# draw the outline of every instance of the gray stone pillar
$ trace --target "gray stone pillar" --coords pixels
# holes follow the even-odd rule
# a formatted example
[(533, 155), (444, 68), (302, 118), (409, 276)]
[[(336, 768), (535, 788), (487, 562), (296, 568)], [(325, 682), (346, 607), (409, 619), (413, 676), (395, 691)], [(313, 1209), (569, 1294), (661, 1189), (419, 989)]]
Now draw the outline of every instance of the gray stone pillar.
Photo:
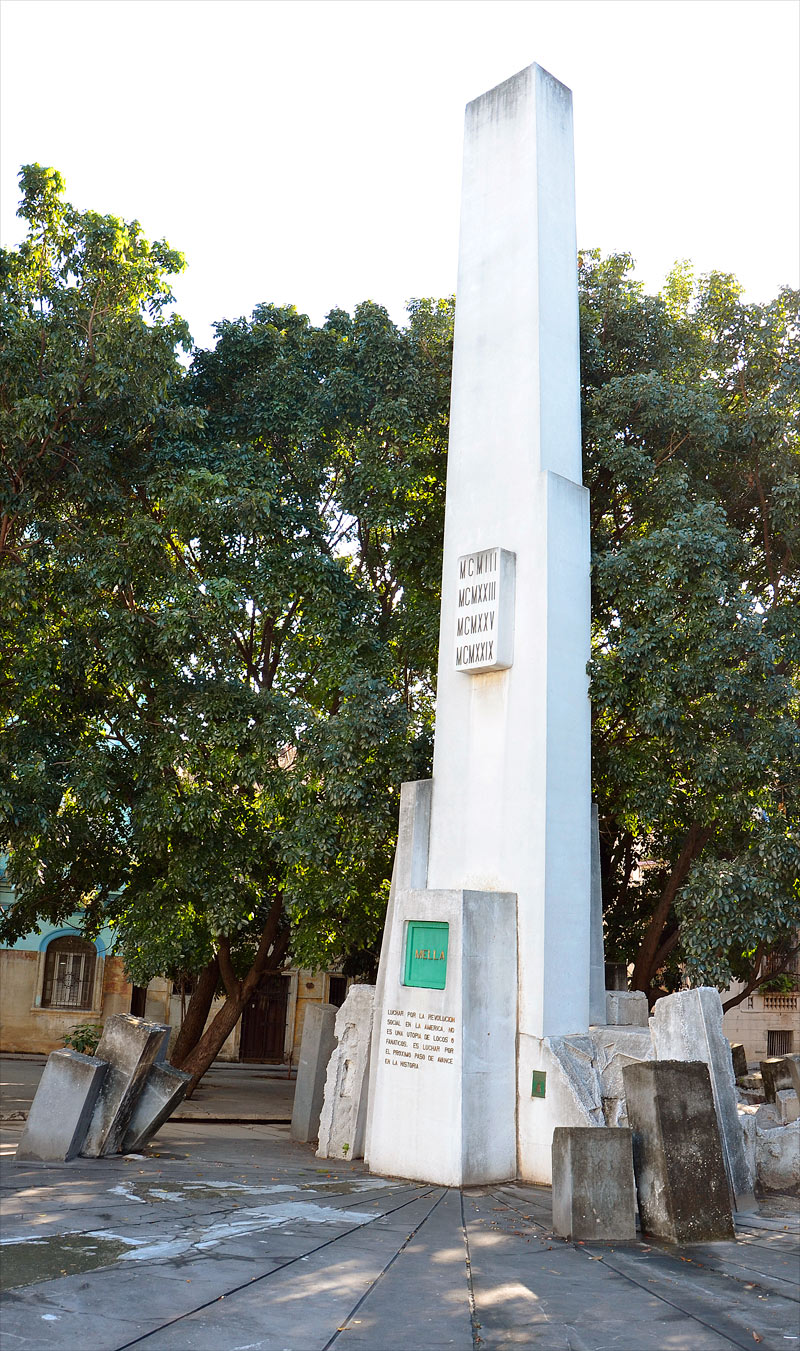
[(107, 1018), (97, 1052), (98, 1058), (108, 1061), (109, 1070), (104, 1080), (81, 1153), (87, 1157), (98, 1157), (119, 1152), (136, 1100), (163, 1041), (165, 1027), (130, 1015), (120, 1014)]
[(754, 1208), (753, 1182), (747, 1162), (738, 1111), (738, 1102), (730, 1046), (722, 1028), (722, 1009), (719, 991), (708, 986), (675, 993), (658, 1000), (654, 1007), (651, 1028), (656, 1060), (702, 1061), (708, 1065), (724, 1163), (736, 1209), (749, 1210)]
[(155, 1062), (150, 1069), (135, 1105), (122, 1144), (122, 1149), (127, 1153), (140, 1151), (157, 1132), (160, 1127), (170, 1116), (183, 1099), (192, 1076), (169, 1065)]
[(79, 1154), (91, 1120), (97, 1098), (109, 1067), (103, 1059), (84, 1055), (68, 1048), (50, 1053), (38, 1086), (16, 1154), (16, 1162), (30, 1161), (51, 1162), (68, 1161)]
[(327, 1070), (336, 1042), (334, 1031), (337, 1007), (331, 1003), (307, 1004), (304, 1020), (301, 1047), (296, 1080), (291, 1126), (291, 1137), (301, 1143), (318, 1139)]
[(335, 1019), (335, 1033), (337, 1044), (328, 1065), (320, 1123), (317, 1158), (363, 1158), (369, 1079), (369, 1067), (374, 1009), (375, 986), (353, 985)]
[(553, 1134), (552, 1183), (553, 1230), (561, 1236), (571, 1240), (634, 1242), (636, 1237), (636, 1205), (631, 1130), (626, 1128), (556, 1127)]
[(628, 1117), (633, 1132), (634, 1164), (640, 1214), (644, 1230), (652, 1236), (678, 1243), (729, 1240), (735, 1238), (729, 1187), (724, 1165), (708, 1066), (700, 1062), (672, 1061), (643, 1062), (624, 1066), (623, 1075)]

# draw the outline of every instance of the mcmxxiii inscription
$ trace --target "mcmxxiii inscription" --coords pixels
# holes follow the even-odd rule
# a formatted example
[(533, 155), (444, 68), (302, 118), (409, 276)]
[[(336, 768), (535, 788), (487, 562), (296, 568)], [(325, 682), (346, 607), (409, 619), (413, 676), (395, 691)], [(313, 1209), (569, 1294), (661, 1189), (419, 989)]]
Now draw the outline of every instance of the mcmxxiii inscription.
[(512, 665), (513, 653), (515, 554), (500, 548), (491, 548), (460, 556), (457, 562), (457, 590), (455, 636), (455, 664), (457, 671), (476, 672), (506, 669)]

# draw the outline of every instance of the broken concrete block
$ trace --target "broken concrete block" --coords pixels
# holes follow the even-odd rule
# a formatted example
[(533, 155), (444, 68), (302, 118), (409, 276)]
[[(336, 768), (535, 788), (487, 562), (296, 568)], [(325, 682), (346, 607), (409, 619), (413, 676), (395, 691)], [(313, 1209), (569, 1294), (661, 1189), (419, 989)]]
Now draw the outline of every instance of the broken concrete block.
[(98, 1058), (108, 1061), (109, 1069), (101, 1089), (81, 1152), (85, 1157), (98, 1157), (118, 1152), (122, 1144), (137, 1098), (162, 1043), (164, 1027), (130, 1015), (118, 1014), (107, 1018), (97, 1052)]
[(781, 1125), (791, 1124), (800, 1117), (800, 1103), (794, 1089), (778, 1089), (776, 1095), (776, 1103), (779, 1113)]
[(734, 1077), (737, 1081), (747, 1076), (748, 1070), (746, 1055), (743, 1044), (732, 1043), (730, 1047)]
[(562, 1237), (578, 1241), (598, 1241), (634, 1242), (636, 1237), (636, 1199), (633, 1167), (632, 1134), (631, 1130), (587, 1127), (556, 1127), (553, 1134), (552, 1153), (552, 1210), (554, 1231)]
[(630, 1026), (647, 1027), (649, 1014), (647, 997), (644, 991), (606, 990), (606, 1026)]
[(765, 1100), (769, 1103), (775, 1103), (778, 1089), (793, 1088), (791, 1073), (784, 1057), (772, 1057), (759, 1062)]
[(368, 1090), (369, 1062), (374, 1012), (375, 986), (353, 985), (335, 1018), (335, 1034), (337, 1043), (328, 1065), (320, 1123), (317, 1158), (363, 1158)]
[(625, 1065), (655, 1058), (649, 1027), (623, 1025), (590, 1028), (590, 1035), (594, 1049), (594, 1066), (599, 1076), (605, 1124), (610, 1127), (626, 1127), (628, 1123), (626, 1111), (622, 1070)]
[(162, 1064), (166, 1062), (167, 1054), (169, 1043), (173, 1030), (170, 1024), (156, 1025), (161, 1027), (162, 1031), (162, 1040), (155, 1057), (154, 1064)]
[(182, 1100), (192, 1076), (171, 1066), (155, 1062), (150, 1069), (135, 1104), (122, 1144), (125, 1153), (139, 1152), (155, 1134)]
[(53, 1051), (49, 1056), (29, 1111), (26, 1124), (15, 1156), (17, 1162), (30, 1161), (53, 1162), (68, 1161), (79, 1154), (94, 1111), (97, 1098), (108, 1069), (107, 1062), (98, 1057), (84, 1055), (69, 1049)]
[(708, 1066), (725, 1167), (737, 1210), (750, 1210), (754, 1207), (753, 1180), (747, 1164), (739, 1119), (736, 1087), (730, 1045), (722, 1030), (722, 1007), (719, 992), (710, 986), (680, 991), (659, 999), (654, 1006), (651, 1028), (656, 1059), (666, 1061), (705, 1062)]
[(301, 1143), (318, 1139), (327, 1070), (336, 1042), (334, 1027), (338, 1008), (331, 1004), (309, 1004), (306, 1008), (295, 1088), (291, 1126), (291, 1137)]
[(784, 1057), (784, 1062), (789, 1073), (790, 1079), (795, 1092), (800, 1100), (800, 1054), (792, 1054)]
[(790, 1124), (767, 1130), (756, 1129), (756, 1148), (757, 1182), (761, 1189), (782, 1192), (793, 1191), (800, 1186), (800, 1119)]
[(627, 1065), (623, 1070), (628, 1115), (633, 1134), (634, 1172), (643, 1227), (648, 1234), (673, 1242), (699, 1242), (734, 1238), (731, 1197), (724, 1165), (708, 1066), (701, 1062), (656, 1061)]
[(606, 961), (604, 965), (605, 967), (605, 983), (606, 991), (627, 991), (628, 981), (628, 975), (627, 964), (624, 962), (614, 962)]

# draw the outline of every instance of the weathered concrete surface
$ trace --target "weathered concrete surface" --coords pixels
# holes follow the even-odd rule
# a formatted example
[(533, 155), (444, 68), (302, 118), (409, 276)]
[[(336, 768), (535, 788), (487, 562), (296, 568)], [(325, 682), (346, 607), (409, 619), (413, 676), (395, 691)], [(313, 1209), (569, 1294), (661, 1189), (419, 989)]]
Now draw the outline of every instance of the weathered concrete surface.
[(704, 1062), (656, 1061), (625, 1066), (623, 1074), (629, 1120), (633, 1131), (636, 1184), (642, 1225), (647, 1233), (671, 1242), (702, 1242), (733, 1237), (733, 1226), (730, 1193), (724, 1166), (708, 1067)]
[(309, 1004), (305, 1015), (292, 1114), (291, 1127), (292, 1138), (302, 1143), (318, 1139), (327, 1070), (336, 1042), (334, 1026), (338, 1008), (331, 1004)]
[(50, 1053), (31, 1106), (17, 1153), (17, 1161), (67, 1161), (77, 1156), (84, 1141), (101, 1087), (108, 1071), (108, 1064), (102, 1059), (81, 1054), (68, 1048)]
[[(599, 1074), (594, 1065), (594, 1048), (591, 1035), (564, 1038), (537, 1038), (520, 1036), (518, 1052), (518, 1085), (520, 1121), (518, 1163), (518, 1174), (524, 1181), (549, 1186), (552, 1176), (552, 1138), (557, 1126), (601, 1127), (605, 1124)], [(545, 1097), (534, 1097), (532, 1093), (533, 1073), (545, 1075)]]
[(776, 1105), (779, 1110), (781, 1124), (789, 1124), (797, 1119), (800, 1114), (800, 1103), (794, 1089), (778, 1089), (776, 1095)]
[(771, 1057), (759, 1062), (765, 1100), (770, 1103), (775, 1103), (778, 1090), (792, 1088), (793, 1084), (790, 1070), (785, 1057)]
[(786, 1192), (800, 1187), (800, 1120), (796, 1120), (790, 1124), (763, 1131), (756, 1125), (756, 1174), (759, 1186), (764, 1190)]
[(607, 1026), (628, 1026), (647, 1027), (649, 1014), (647, 996), (643, 991), (609, 990), (606, 993), (606, 1015), (605, 1022)]
[(628, 987), (628, 974), (626, 962), (611, 962), (605, 961), (605, 983), (606, 991), (614, 990), (617, 991), (626, 991)]
[(730, 1046), (722, 1028), (722, 1007), (719, 992), (709, 986), (683, 990), (658, 1000), (654, 1007), (651, 1030), (657, 1060), (705, 1062), (708, 1066), (725, 1167), (736, 1209), (749, 1211), (753, 1204), (753, 1179), (747, 1164), (739, 1120), (737, 1095)]
[(636, 1198), (633, 1165), (632, 1134), (628, 1129), (573, 1128), (555, 1128), (553, 1139), (552, 1215), (554, 1231), (563, 1238), (591, 1241), (604, 1240), (632, 1243), (636, 1237)]
[(377, 1074), (387, 978), (389, 974), (389, 950), (391, 946), (395, 911), (398, 895), (409, 890), (424, 890), (427, 885), (427, 878), (432, 788), (432, 779), (405, 782), (401, 786), (397, 839), (376, 986), (367, 1102), (366, 1149), (371, 1138), (376, 1098), (375, 1085)]
[(319, 1130), (318, 1158), (363, 1158), (369, 1079), (369, 1068), (375, 996), (375, 986), (353, 985), (335, 1018), (336, 1045), (328, 1065)]
[(167, 1064), (154, 1063), (148, 1073), (134, 1106), (130, 1121), (123, 1139), (122, 1148), (124, 1152), (136, 1152), (141, 1150), (153, 1137), (183, 1099), (192, 1076)]
[[(171, 1119), (162, 1129), (157, 1150), (136, 1161), (116, 1156), (61, 1165), (16, 1167), (0, 1156), (4, 1220), (2, 1329), (4, 1345), (40, 1351), (108, 1351), (141, 1341), (143, 1351), (217, 1351), (247, 1347), (254, 1351), (331, 1347), (357, 1351), (535, 1351), (600, 1351), (723, 1351), (751, 1346), (766, 1351), (791, 1347), (797, 1334), (798, 1223), (778, 1197), (764, 1216), (751, 1215), (737, 1223), (740, 1241), (691, 1247), (574, 1243), (553, 1236), (549, 1190), (512, 1184), (462, 1193), (369, 1177), (363, 1165), (339, 1162), (324, 1172), (309, 1146), (294, 1145), (286, 1126), (180, 1124)], [(0, 1134), (0, 1153), (12, 1151), (21, 1131), (17, 1125)]]
[(623, 1026), (592, 1027), (589, 1034), (594, 1048), (594, 1070), (598, 1073), (604, 1121), (608, 1127), (626, 1127), (628, 1123), (622, 1072), (625, 1065), (653, 1059), (655, 1055), (649, 1027)]
[(800, 1188), (800, 1119), (787, 1124), (781, 1122), (779, 1108), (774, 1104), (760, 1105), (740, 1105), (739, 1112), (748, 1161), (760, 1193), (773, 1192), (791, 1192)]
[(98, 1157), (116, 1152), (120, 1149), (136, 1100), (163, 1041), (164, 1027), (130, 1015), (118, 1014), (107, 1019), (97, 1051), (97, 1057), (108, 1062), (109, 1068), (100, 1091), (81, 1153), (87, 1157)]
[(734, 1076), (736, 1080), (743, 1078), (747, 1075), (748, 1071), (747, 1059), (744, 1046), (740, 1043), (731, 1043), (730, 1047)]
[(784, 1057), (784, 1060), (796, 1095), (800, 1098), (800, 1054), (792, 1054)]
[(601, 866), (598, 805), (594, 801), (591, 805), (591, 886), (590, 897), (591, 915), (590, 922), (589, 1019), (590, 1025), (603, 1025), (606, 1021), (606, 999)]
[[(515, 1098), (516, 1094), (516, 897), (497, 892), (423, 890), (399, 893), (385, 964), (387, 969), (375, 1081), (375, 1101), (367, 1144), (367, 1162), (376, 1172), (444, 1185), (476, 1185), (508, 1179), (516, 1174)], [(406, 935), (411, 924), (427, 925), (433, 922), (446, 925), (448, 947), (445, 965), (436, 968), (444, 983), (405, 985)]]

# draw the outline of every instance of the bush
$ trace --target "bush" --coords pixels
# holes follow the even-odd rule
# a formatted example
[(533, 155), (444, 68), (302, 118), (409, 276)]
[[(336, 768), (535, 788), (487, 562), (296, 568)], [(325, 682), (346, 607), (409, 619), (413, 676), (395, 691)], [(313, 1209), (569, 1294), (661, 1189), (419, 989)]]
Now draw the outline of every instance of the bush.
[(85, 1023), (74, 1026), (64, 1037), (64, 1045), (80, 1053), (94, 1055), (103, 1030), (102, 1024), (96, 1023)]

